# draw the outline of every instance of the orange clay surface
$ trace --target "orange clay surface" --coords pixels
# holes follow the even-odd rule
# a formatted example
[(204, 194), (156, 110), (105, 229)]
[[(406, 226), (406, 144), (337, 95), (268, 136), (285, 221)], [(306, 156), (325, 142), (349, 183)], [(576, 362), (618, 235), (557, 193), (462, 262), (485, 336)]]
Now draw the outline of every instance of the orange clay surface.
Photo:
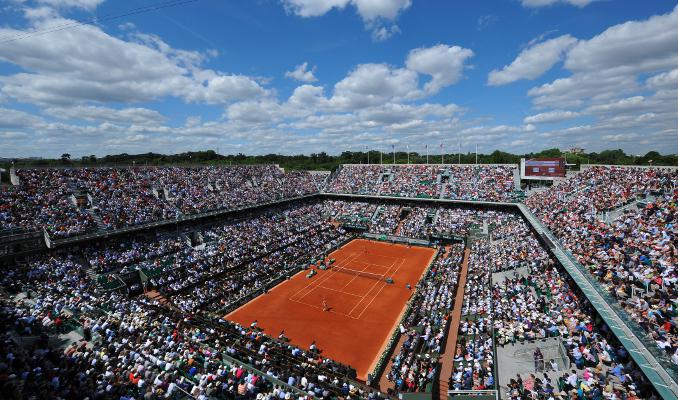
[[(311, 278), (306, 278), (308, 270), (301, 272), (262, 295), (229, 314), (224, 318), (249, 326), (254, 320), (258, 320), (258, 326), (271, 336), (277, 337), (282, 329), (293, 344), (307, 349), (314, 340), (324, 356), (355, 368), (359, 379), (364, 380), (376, 364), (400, 318), (413, 291), (406, 288), (407, 282), (414, 288), (434, 255), (435, 249), (356, 239), (332, 253), (329, 258), (336, 259), (335, 266), (392, 277), (395, 284), (389, 284), (381, 280), (333, 270), (317, 270), (318, 274)], [(323, 298), (326, 302), (329, 311), (323, 311)]]

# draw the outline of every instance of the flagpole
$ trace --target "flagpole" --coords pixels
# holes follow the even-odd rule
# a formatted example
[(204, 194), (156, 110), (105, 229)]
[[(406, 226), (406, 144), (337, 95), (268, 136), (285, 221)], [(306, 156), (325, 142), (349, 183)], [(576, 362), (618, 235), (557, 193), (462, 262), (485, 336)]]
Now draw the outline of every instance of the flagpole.
[(476, 142), (475, 161), (475, 163), (478, 164), (478, 146)]
[(406, 145), (407, 153), (407, 162), (408, 166), (410, 164), (409, 157), (409, 145)]
[(429, 157), (428, 146), (426, 143), (425, 147), (426, 151), (426, 163), (428, 166), (429, 162)]
[(441, 143), (441, 164), (445, 165), (444, 164), (444, 145), (445, 144)]
[(379, 148), (380, 154), (380, 164), (383, 164), (383, 152), (381, 147)]
[(370, 152), (368, 146), (365, 146), (366, 152), (367, 150), (367, 155), (368, 165), (370, 165)]
[(393, 155), (393, 163), (395, 166), (396, 162), (395, 150), (395, 146), (393, 143), (392, 147)]

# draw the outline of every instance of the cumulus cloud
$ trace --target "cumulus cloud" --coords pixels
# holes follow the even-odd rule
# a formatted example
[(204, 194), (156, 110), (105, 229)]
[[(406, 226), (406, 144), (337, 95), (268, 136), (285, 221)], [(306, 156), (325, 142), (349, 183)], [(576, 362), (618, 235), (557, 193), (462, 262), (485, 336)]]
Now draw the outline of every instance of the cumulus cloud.
[(578, 117), (580, 113), (576, 112), (567, 110), (555, 110), (526, 117), (523, 122), (526, 124), (534, 124), (547, 123), (558, 122), (572, 119)]
[[(106, 102), (141, 102), (167, 96), (172, 96), (195, 102), (220, 103), (250, 98), (265, 94), (266, 90), (253, 78), (204, 69), (199, 66), (208, 55), (197, 52), (174, 49), (153, 35), (134, 35), (133, 40), (127, 41), (108, 35), (99, 27), (88, 25), (74, 29), (57, 31), (49, 35), (36, 36), (13, 42), (0, 42), (0, 60), (22, 67), (23, 72), (0, 77), (1, 90), (6, 97), (29, 103), (65, 105), (89, 101)], [(21, 34), (34, 29), (47, 29), (73, 22), (59, 17), (35, 22), (33, 26), (25, 30), (19, 30), (7, 28), (0, 29), (0, 36)]]
[(673, 11), (667, 14), (655, 16), (643, 21), (629, 21), (609, 28), (589, 40), (580, 41), (568, 54), (565, 64), (566, 69), (576, 72), (589, 72), (607, 70), (611, 73), (633, 73), (648, 72), (675, 67), (678, 63), (678, 5)]
[(572, 72), (571, 76), (557, 79), (550, 83), (531, 89), (528, 93), (538, 107), (565, 107), (580, 106), (586, 103), (596, 103), (626, 96), (638, 91), (640, 87), (638, 81), (641, 74), (656, 74), (647, 80), (647, 87), (660, 91), (664, 85), (669, 86), (672, 78), (671, 71), (678, 68), (678, 6), (669, 13), (652, 17), (642, 21), (630, 21), (610, 27), (601, 33), (588, 40), (579, 40), (566, 55), (564, 65), (566, 69)]
[(61, 107), (45, 108), (45, 113), (59, 119), (74, 120), (97, 121), (102, 121), (114, 123), (149, 124), (157, 124), (165, 122), (165, 117), (157, 111), (145, 108), (131, 108), (115, 109), (107, 107), (95, 106), (75, 106), (73, 107)]
[(603, 104), (594, 105), (588, 108), (587, 111), (593, 113), (597, 113), (615, 111), (626, 111), (639, 108), (644, 104), (646, 100), (644, 96), (633, 96), (633, 97), (622, 99), (614, 102)]
[(569, 35), (562, 35), (562, 36), (539, 43), (535, 44), (521, 52), (513, 62), (509, 65), (504, 66), (501, 70), (495, 70), (491, 71), (488, 77), (488, 84), (494, 86), (507, 84), (518, 80), (525, 79), (533, 80), (539, 77), (554, 66), (558, 61), (562, 60), (563, 56), (578, 40)]
[(431, 80), (425, 84), (424, 89), (427, 93), (435, 93), (444, 87), (454, 84), (461, 78), (466, 60), (474, 55), (473, 51), (459, 46), (450, 46), (442, 44), (427, 48), (420, 48), (410, 51), (406, 61), (406, 65), (408, 69), (431, 76)]
[(375, 41), (379, 41), (387, 39), (395, 34), (400, 32), (399, 28), (394, 23), (400, 13), (411, 6), (411, 0), (281, 0), (284, 6), (287, 11), (301, 17), (316, 17), (321, 16), (334, 9), (342, 9), (350, 5), (354, 6), (358, 14), (364, 22), (366, 28), (372, 31), (372, 37)]
[(405, 68), (395, 68), (386, 64), (361, 64), (351, 71), (347, 77), (335, 84), (333, 97), (331, 99), (332, 104), (340, 109), (353, 109), (380, 104), (388, 100), (413, 98), (418, 95), (418, 77), (416, 72)]
[(317, 81), (318, 80), (315, 76), (316, 67), (314, 65), (309, 71), (308, 66), (308, 62), (305, 62), (296, 66), (294, 70), (285, 72), (285, 77), (308, 83)]

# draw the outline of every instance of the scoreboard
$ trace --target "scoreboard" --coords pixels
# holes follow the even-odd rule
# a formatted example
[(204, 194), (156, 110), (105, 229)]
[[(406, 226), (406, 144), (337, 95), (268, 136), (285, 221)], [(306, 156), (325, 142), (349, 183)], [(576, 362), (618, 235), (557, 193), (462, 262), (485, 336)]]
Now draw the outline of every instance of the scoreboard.
[(566, 173), (566, 164), (564, 158), (536, 158), (532, 159), (521, 159), (521, 179), (530, 179), (551, 180), (555, 178), (565, 177)]

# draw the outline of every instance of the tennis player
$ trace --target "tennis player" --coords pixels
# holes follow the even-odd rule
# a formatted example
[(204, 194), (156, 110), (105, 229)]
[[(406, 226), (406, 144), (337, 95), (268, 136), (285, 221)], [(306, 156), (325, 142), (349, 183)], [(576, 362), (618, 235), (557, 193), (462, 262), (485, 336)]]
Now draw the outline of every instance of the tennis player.
[(327, 305), (327, 302), (325, 297), (323, 295), (322, 304), (323, 311), (328, 311), (329, 309)]

